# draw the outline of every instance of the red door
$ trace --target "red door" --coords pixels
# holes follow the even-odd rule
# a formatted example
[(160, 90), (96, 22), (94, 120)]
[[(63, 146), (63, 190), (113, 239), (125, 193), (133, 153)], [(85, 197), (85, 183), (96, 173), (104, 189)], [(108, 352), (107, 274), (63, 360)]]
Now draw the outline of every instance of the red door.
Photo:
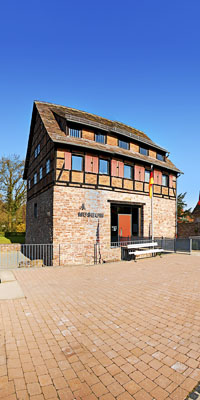
[(123, 237), (130, 237), (132, 234), (132, 215), (130, 214), (118, 214), (118, 236)]

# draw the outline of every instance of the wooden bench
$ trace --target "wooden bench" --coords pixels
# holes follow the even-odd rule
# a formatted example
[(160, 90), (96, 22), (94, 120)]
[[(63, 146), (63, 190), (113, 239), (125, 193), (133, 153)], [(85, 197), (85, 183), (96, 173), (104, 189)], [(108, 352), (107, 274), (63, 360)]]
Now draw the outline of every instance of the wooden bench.
[(134, 255), (134, 256), (136, 260), (136, 256), (148, 254), (156, 255), (157, 254), (161, 254), (164, 250), (160, 248), (154, 248), (158, 246), (158, 243), (156, 242), (149, 242), (147, 243), (142, 243), (132, 244), (128, 244), (126, 247), (129, 256), (130, 255)]

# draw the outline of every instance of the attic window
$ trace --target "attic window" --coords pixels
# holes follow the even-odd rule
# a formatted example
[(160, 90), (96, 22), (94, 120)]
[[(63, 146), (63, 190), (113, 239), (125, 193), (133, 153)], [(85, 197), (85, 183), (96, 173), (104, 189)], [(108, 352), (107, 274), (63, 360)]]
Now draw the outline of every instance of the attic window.
[(40, 153), (40, 144), (38, 144), (35, 149), (35, 158), (37, 158), (37, 157)]
[(81, 130), (77, 129), (70, 128), (69, 130), (69, 134), (71, 137), (80, 138), (81, 138)]

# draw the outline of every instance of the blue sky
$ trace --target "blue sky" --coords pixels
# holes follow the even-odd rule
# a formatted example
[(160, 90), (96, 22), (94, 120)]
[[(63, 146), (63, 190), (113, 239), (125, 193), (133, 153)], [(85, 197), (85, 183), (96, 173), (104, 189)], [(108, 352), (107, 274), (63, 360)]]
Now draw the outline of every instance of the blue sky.
[(199, 27), (200, 9), (200, 0), (126, 0), (122, 1), (104, 0), (97, 2), (88, 0), (80, 1), (18, 1), (10, 1), (1, 3), (0, 28), (0, 133), (1, 137), (0, 156), (16, 153), (25, 158), (33, 101), (36, 99), (70, 106), (129, 124), (147, 133), (152, 140), (169, 150), (171, 160), (185, 173), (178, 180), (178, 192), (187, 192), (186, 201), (191, 208), (196, 205), (200, 188), (199, 170), (200, 130), (200, 31)]

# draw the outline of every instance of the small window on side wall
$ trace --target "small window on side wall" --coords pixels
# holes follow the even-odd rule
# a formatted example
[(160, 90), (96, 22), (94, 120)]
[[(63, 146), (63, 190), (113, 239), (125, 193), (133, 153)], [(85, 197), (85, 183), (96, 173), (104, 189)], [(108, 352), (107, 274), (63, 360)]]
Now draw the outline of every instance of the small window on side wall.
[(72, 155), (72, 170), (77, 171), (82, 171), (83, 169), (83, 157), (81, 156)]
[(39, 176), (40, 181), (41, 180), (43, 175), (43, 169), (44, 168), (40, 167)]
[(164, 174), (162, 176), (162, 186), (168, 187), (169, 185), (169, 176)]
[(31, 187), (31, 179), (29, 177), (28, 182), (28, 189), (32, 188)]
[(34, 203), (34, 217), (37, 218), (38, 218), (38, 212), (37, 203)]
[(133, 170), (132, 166), (124, 164), (124, 178), (129, 179), (133, 179)]
[(108, 175), (109, 173), (109, 161), (104, 159), (99, 159), (99, 174), (101, 174)]
[(34, 173), (34, 184), (37, 184), (37, 173)]
[(50, 160), (49, 158), (46, 162), (46, 173), (47, 175), (50, 171)]

